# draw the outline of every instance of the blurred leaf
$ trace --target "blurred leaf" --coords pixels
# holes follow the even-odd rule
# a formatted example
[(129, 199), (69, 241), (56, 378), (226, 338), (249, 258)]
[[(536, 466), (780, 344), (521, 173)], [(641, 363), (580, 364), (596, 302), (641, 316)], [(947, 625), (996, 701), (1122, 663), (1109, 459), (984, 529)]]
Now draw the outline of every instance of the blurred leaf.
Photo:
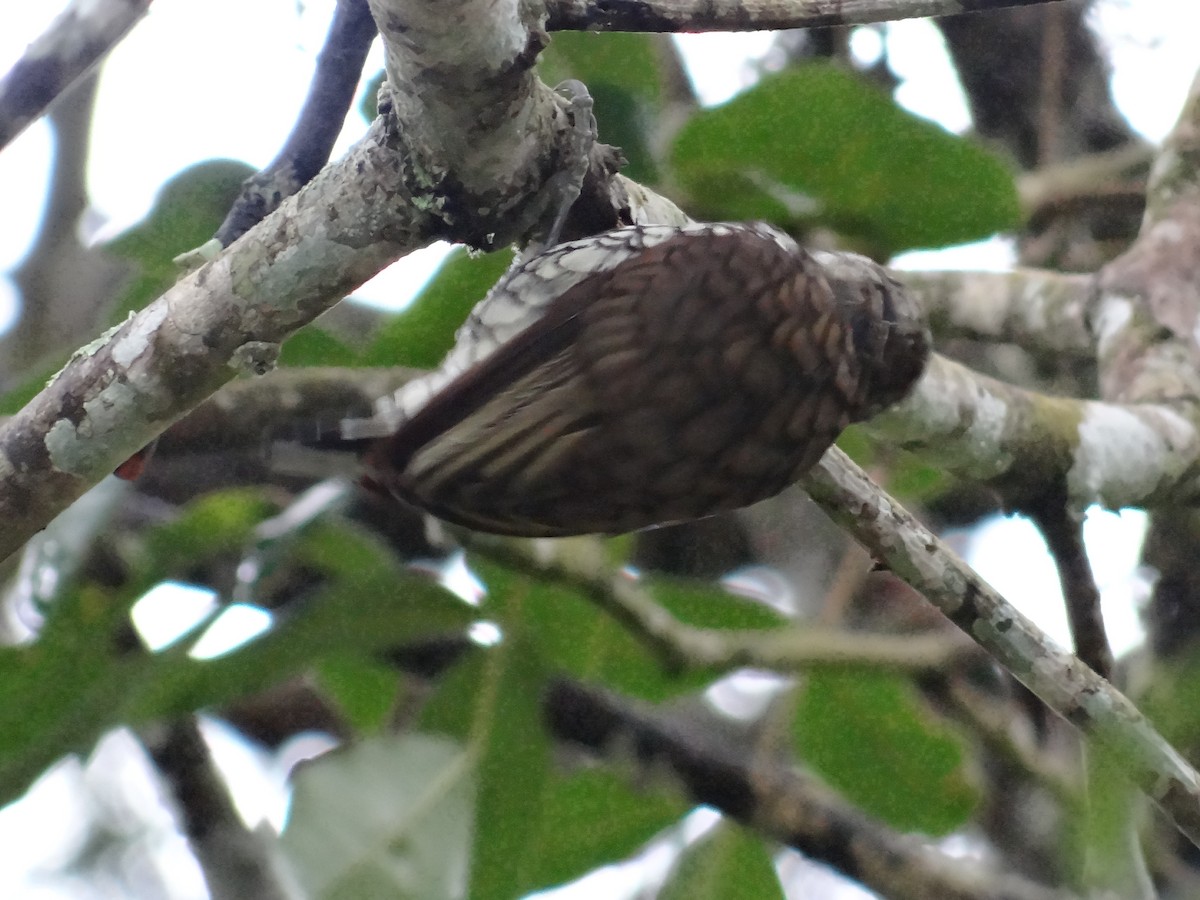
[(216, 659), (196, 661), (188, 657), (186, 643), (157, 655), (153, 678), (137, 685), (128, 698), (124, 721), (138, 722), (220, 704), (263, 689), (311, 668), (325, 658), (354, 654), (367, 659), (398, 644), (463, 632), (475, 617), (473, 609), (425, 577), (400, 569), (386, 548), (347, 525), (324, 521), (316, 523), (307, 537), (300, 562), (312, 572), (312, 595), (281, 614), (270, 632)]
[(466, 740), (476, 780), (476, 815), (473, 831), (469, 896), (475, 900), (519, 897), (530, 888), (531, 868), (538, 857), (537, 843), (543, 791), (549, 773), (548, 742), (541, 720), (539, 701), (547, 675), (534, 648), (524, 641), (516, 614), (499, 616), (504, 639), (454, 668), (444, 680), (423, 714), (424, 727)]
[(888, 491), (908, 503), (929, 501), (943, 493), (954, 481), (944, 468), (929, 463), (912, 454), (902, 454), (897, 456), (891, 467), (886, 486)]
[(150, 570), (158, 577), (164, 577), (176, 567), (198, 567), (203, 561), (221, 553), (240, 552), (253, 535), (255, 526), (278, 511), (277, 506), (266, 499), (262, 490), (255, 488), (237, 488), (203, 495), (187, 505), (178, 518), (150, 529), (145, 536), (146, 547), (150, 557)]
[(408, 308), (396, 315), (380, 328), (361, 361), (366, 366), (401, 365), (423, 368), (434, 368), (453, 345), (455, 332), (473, 308), (511, 265), (513, 256), (508, 250), (473, 256), (460, 248), (448, 256), (437, 272)]
[(836, 445), (856, 463), (865, 468), (872, 466), (877, 456), (876, 446), (860, 424), (850, 424), (839, 436), (836, 441)]
[(356, 353), (315, 323), (311, 323), (299, 330), (283, 343), (278, 361), (280, 365), (297, 367), (308, 366), (350, 366), (356, 363)]
[(967, 776), (962, 742), (949, 729), (930, 720), (914, 696), (910, 684), (894, 676), (818, 669), (809, 673), (794, 720), (794, 734), (799, 753), (824, 780), (865, 811), (897, 829), (941, 836), (965, 824), (977, 802), (977, 793)]
[(527, 577), (490, 562), (472, 558), (471, 563), (489, 589), (489, 605), (493, 598), (518, 595), (523, 596), (524, 624), (530, 640), (544, 657), (549, 667), (630, 695), (652, 700), (660, 700), (707, 685), (714, 677), (709, 673), (680, 678), (668, 674), (656, 656), (626, 630), (584, 597), (566, 588)]
[(672, 875), (658, 895), (659, 900), (783, 900), (784, 896), (773, 861), (763, 839), (734, 823), (724, 820), (698, 840), (688, 845), (677, 860)]
[[(478, 765), (475, 853), (469, 895), (472, 900), (518, 896), (578, 878), (597, 866), (622, 860), (687, 811), (689, 803), (668, 790), (634, 791), (622, 777), (603, 770), (592, 770), (567, 777), (558, 776), (548, 765), (547, 744), (538, 701), (545, 687), (546, 673), (529, 644), (520, 641), (502, 656), (497, 647), (484, 649), (454, 669), (443, 681), (422, 717), (422, 728), (463, 739), (483, 753)], [(522, 611), (528, 613), (529, 596), (520, 597)]]
[(1172, 745), (1177, 747), (1190, 759), (1195, 757), (1196, 748), (1200, 743), (1200, 645), (1193, 643), (1174, 650), (1170, 656), (1163, 655), (1156, 657), (1139, 700), (1139, 707)]
[(781, 627), (787, 624), (787, 620), (781, 613), (762, 603), (728, 592), (718, 584), (690, 579), (664, 577), (656, 575), (644, 582), (654, 599), (681, 621), (696, 627), (729, 630), (757, 630)]
[(556, 84), (571, 77), (583, 81), (591, 89), (596, 82), (612, 85), (651, 103), (659, 103), (662, 92), (658, 60), (653, 35), (633, 32), (616, 32), (604, 33), (563, 31), (555, 33), (551, 42), (539, 59), (545, 80)]
[[(188, 564), (202, 567), (208, 554), (221, 553), (256, 517), (253, 497), (231, 503), (228, 495), (221, 501), (195, 503), (181, 527), (160, 529), (147, 543), (155, 548), (129, 590), (116, 594), (90, 587), (68, 592), (52, 607), (36, 644), (0, 649), (0, 806), (16, 797), (36, 775), (66, 753), (86, 753), (103, 733), (121, 724), (134, 726), (230, 702), (306, 671), (329, 655), (372, 654), (404, 642), (463, 632), (476, 615), (472, 609), (433, 582), (399, 568), (386, 547), (352, 527), (331, 522), (316, 523), (297, 550), (305, 557), (298, 561), (313, 573), (312, 594), (278, 617), (272, 631), (215, 659), (197, 660), (187, 656), (191, 642), (183, 641), (156, 655), (128, 645), (128, 610), (153, 572), (167, 573), (178, 563), (190, 534), (195, 538)], [(211, 541), (198, 526), (201, 521), (214, 522)]]
[(691, 806), (684, 798), (656, 785), (634, 790), (627, 779), (605, 768), (598, 768), (580, 772), (569, 777), (553, 777), (540, 806), (540, 839), (530, 878), (531, 885), (541, 888), (562, 884), (596, 868), (625, 859), (640, 849), (653, 837), (687, 813)]
[(584, 82), (592, 95), (600, 139), (606, 143), (620, 147), (629, 162), (623, 173), (637, 181), (650, 182), (657, 180), (649, 136), (657, 129), (662, 91), (658, 58), (654, 42), (660, 36), (637, 33), (620, 33), (558, 32), (540, 59), (544, 80), (553, 85), (572, 77)]
[[(490, 600), (520, 594), (524, 611), (522, 620), (530, 641), (535, 644), (551, 667), (631, 696), (656, 702), (706, 687), (718, 676), (710, 671), (668, 672), (659, 656), (587, 597), (569, 587), (531, 578), (486, 559), (472, 557), (471, 564), (488, 587)], [(683, 622), (696, 627), (724, 629), (757, 629), (779, 627), (785, 620), (770, 608), (724, 591), (718, 585), (682, 579), (655, 578), (642, 584), (657, 602)], [(484, 615), (490, 615), (490, 606), (485, 606)]]
[(145, 219), (105, 245), (104, 250), (109, 254), (134, 264), (135, 275), (118, 300), (109, 321), (115, 323), (123, 320), (130, 311), (140, 309), (175, 283), (182, 271), (172, 260), (178, 255), (201, 245), (211, 239), (240, 192), (242, 182), (255, 171), (247, 164), (232, 160), (209, 160), (186, 168), (174, 176), (160, 189), (152, 209)]
[(725, 105), (698, 113), (678, 134), (673, 153), (676, 174), (705, 218), (766, 218), (795, 225), (825, 223), (885, 253), (916, 247), (935, 247), (983, 238), (1019, 222), (1019, 206), (1011, 173), (988, 152), (900, 108), (861, 77), (831, 65), (813, 63), (769, 77)]
[(381, 731), (387, 723), (394, 707), (400, 678), (394, 668), (350, 653), (334, 653), (317, 664), (318, 685), (329, 696), (357, 732), (369, 734)]
[(16, 798), (37, 775), (66, 753), (87, 753), (98, 738), (115, 724), (114, 707), (128, 678), (136, 676), (142, 667), (139, 654), (120, 656), (113, 635), (126, 616), (128, 604), (91, 586), (64, 593), (53, 607), (36, 643), (28, 646), (0, 648), (0, 807)]
[(472, 828), (473, 791), (468, 753), (461, 745), (443, 738), (417, 734), (371, 738), (332, 752), (299, 770), (296, 776), (290, 818), (281, 843), (309, 897), (325, 900), (393, 900), (457, 900), (461, 895), (461, 874), (467, 864)]

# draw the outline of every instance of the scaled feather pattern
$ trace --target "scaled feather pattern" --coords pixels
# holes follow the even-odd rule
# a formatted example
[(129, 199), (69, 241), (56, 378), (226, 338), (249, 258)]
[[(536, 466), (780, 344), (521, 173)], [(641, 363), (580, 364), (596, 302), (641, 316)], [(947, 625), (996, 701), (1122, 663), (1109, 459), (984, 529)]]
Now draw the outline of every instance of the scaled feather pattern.
[(342, 438), (366, 446), (367, 483), (452, 522), (482, 531), (523, 536), (621, 533), (740, 508), (776, 494), (810, 469), (846, 426), (897, 402), (913, 387), (929, 356), (929, 334), (916, 304), (882, 268), (858, 255), (810, 253), (766, 224), (712, 223), (681, 227), (633, 226), (558, 245), (515, 266), (478, 305), (459, 331), (455, 346), (437, 370), (380, 402), (374, 418), (342, 422)]

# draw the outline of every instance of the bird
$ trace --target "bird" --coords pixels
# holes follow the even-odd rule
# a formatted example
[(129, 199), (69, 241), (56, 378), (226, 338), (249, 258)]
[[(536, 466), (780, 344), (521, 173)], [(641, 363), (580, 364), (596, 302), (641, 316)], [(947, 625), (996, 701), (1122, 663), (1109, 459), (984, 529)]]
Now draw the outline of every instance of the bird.
[(848, 424), (871, 416), (903, 398), (918, 380), (930, 353), (930, 335), (917, 303), (881, 266), (854, 254), (810, 252), (769, 224), (756, 222), (629, 226), (553, 246), (515, 265), (469, 315), (441, 367), (379, 402), (371, 418), (342, 420), (336, 442), (360, 450), (365, 486), (419, 507), (447, 522), (484, 532), (523, 537), (617, 534), (714, 515), (772, 497), (807, 473)]

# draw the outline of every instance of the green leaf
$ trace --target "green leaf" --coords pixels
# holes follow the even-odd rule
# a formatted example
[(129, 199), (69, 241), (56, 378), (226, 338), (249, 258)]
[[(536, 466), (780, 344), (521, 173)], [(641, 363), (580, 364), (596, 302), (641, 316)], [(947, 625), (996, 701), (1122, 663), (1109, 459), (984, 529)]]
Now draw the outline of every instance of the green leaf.
[[(534, 579), (488, 560), (472, 558), (471, 564), (488, 588), (490, 598), (523, 595), (523, 622), (529, 637), (551, 667), (642, 700), (660, 701), (706, 687), (718, 676), (710, 671), (668, 672), (659, 656), (593, 601), (569, 587)], [(720, 629), (759, 629), (777, 627), (786, 622), (777, 612), (753, 601), (729, 593), (712, 583), (656, 577), (643, 583), (652, 598), (682, 622), (696, 627)]]
[(484, 613), (490, 615), (490, 603), (497, 598), (522, 595), (526, 632), (550, 667), (588, 681), (603, 683), (611, 689), (648, 700), (661, 700), (691, 689), (702, 688), (714, 679), (710, 673), (677, 677), (668, 673), (655, 655), (613, 619), (600, 611), (595, 604), (574, 591), (555, 584), (532, 579), (490, 562), (472, 559), (471, 564), (489, 588), (489, 604)]
[(311, 323), (298, 331), (283, 343), (278, 361), (280, 365), (297, 367), (308, 366), (350, 366), (356, 363), (356, 353), (315, 323)]
[(669, 880), (658, 895), (658, 900), (782, 900), (784, 896), (771, 856), (762, 838), (731, 822), (724, 820), (701, 838), (689, 845), (680, 856)]
[(913, 454), (900, 454), (891, 467), (886, 486), (889, 492), (907, 502), (925, 502), (937, 497), (946, 491), (953, 482), (951, 477), (943, 467), (932, 465)]
[(277, 507), (266, 499), (262, 490), (255, 488), (237, 488), (204, 495), (189, 503), (177, 519), (153, 528), (146, 533), (146, 546), (151, 558), (151, 570), (158, 577), (165, 577), (175, 567), (196, 567), (205, 560), (221, 553), (240, 552), (252, 537), (256, 525), (277, 511)]
[(394, 317), (379, 330), (360, 362), (366, 366), (401, 365), (423, 368), (434, 368), (453, 345), (455, 332), (473, 307), (501, 277), (512, 262), (512, 253), (507, 250), (473, 256), (460, 249), (447, 257), (437, 272), (408, 308)]
[(515, 596), (487, 611), (495, 615), (503, 634), (502, 640), (454, 668), (444, 679), (423, 717), (423, 726), (464, 739), (472, 755), (476, 785), (476, 811), (472, 843), (469, 896), (475, 900), (502, 900), (520, 896), (530, 890), (530, 869), (537, 857), (541, 800), (549, 769), (549, 744), (541, 718), (539, 699), (548, 676), (536, 649), (523, 638), (521, 620), (522, 597)]
[(540, 806), (540, 836), (539, 851), (530, 872), (530, 886), (540, 889), (564, 883), (602, 866), (622, 860), (636, 852), (657, 834), (687, 813), (690, 805), (683, 796), (657, 786), (634, 790), (627, 779), (604, 768), (596, 768), (567, 777), (553, 777)]
[(54, 605), (35, 645), (0, 648), (0, 806), (14, 800), (31, 780), (66, 753), (87, 753), (100, 735), (118, 723), (113, 711), (129, 678), (138, 675), (142, 654), (118, 655), (114, 634), (126, 615), (129, 604), (95, 588), (88, 587), (63, 593)]
[(922, 709), (909, 684), (891, 675), (817, 670), (809, 673), (794, 720), (794, 734), (798, 751), (805, 761), (829, 783), (859, 807), (898, 829), (941, 836), (965, 824), (977, 802), (977, 792), (967, 776), (963, 744), (951, 730), (932, 721)]
[(885, 254), (916, 247), (936, 247), (982, 238), (1019, 222), (1019, 205), (1011, 173), (997, 159), (979, 147), (901, 109), (862, 78), (832, 65), (813, 63), (769, 77), (725, 105), (698, 113), (677, 135), (672, 157), (679, 181), (688, 188), (697, 212), (708, 218), (767, 218), (794, 226), (827, 224)]
[[(514, 897), (576, 879), (595, 868), (625, 858), (691, 808), (685, 798), (669, 789), (633, 790), (625, 778), (600, 768), (565, 777), (557, 774), (548, 766), (547, 745), (538, 702), (545, 688), (545, 668), (529, 662), (538, 656), (528, 644), (519, 642), (503, 655), (496, 646), (480, 652), (455, 668), (442, 682), (422, 717), (422, 728), (465, 739), (477, 752), (477, 830), (469, 895), (472, 899)], [(521, 597), (521, 606), (527, 611), (529, 597)]]
[(291, 816), (280, 843), (305, 889), (305, 896), (327, 900), (393, 900), (454, 900), (461, 896), (459, 882), (468, 857), (472, 830), (473, 792), (469, 754), (461, 745), (443, 738), (417, 734), (403, 736), (371, 738), (331, 753), (303, 767), (295, 777)]
[[(475, 611), (433, 582), (399, 568), (383, 544), (348, 527), (325, 521), (313, 526), (296, 562), (311, 576), (313, 594), (279, 618), (271, 632), (216, 659), (198, 660), (188, 657), (190, 642), (182, 641), (157, 655), (127, 648), (128, 611), (152, 575), (165, 578), (177, 564), (204, 565), (206, 554), (225, 552), (229, 539), (254, 518), (252, 504), (198, 503), (185, 527), (173, 529), (169, 540), (157, 534), (149, 544), (159, 543), (126, 590), (116, 594), (90, 586), (68, 591), (54, 604), (36, 643), (26, 647), (0, 648), (0, 805), (13, 799), (36, 775), (66, 753), (86, 753), (103, 733), (121, 724), (134, 726), (227, 703), (302, 673), (329, 656), (369, 655), (401, 643), (463, 632), (475, 617)], [(208, 543), (198, 541), (190, 558), (176, 556), (199, 521), (214, 522), (219, 536)]]
[(398, 644), (463, 632), (475, 617), (473, 609), (425, 577), (402, 570), (391, 560), (388, 550), (350, 526), (321, 521), (314, 525), (303, 546), (301, 562), (314, 582), (313, 594), (300, 607), (281, 617), (269, 633), (216, 659), (195, 660), (188, 657), (186, 643), (154, 657), (153, 675), (129, 687), (124, 707), (114, 715), (121, 721), (136, 723), (221, 704), (263, 689), (309, 669), (323, 659), (351, 654), (367, 659)]
[(335, 653), (317, 664), (317, 677), (319, 686), (334, 702), (353, 727), (360, 733), (374, 733), (382, 730), (388, 722), (394, 707), (398, 689), (399, 677), (393, 668), (351, 653)]
[(730, 593), (716, 583), (680, 578), (672, 578), (656, 575), (644, 583), (656, 601), (681, 621), (696, 627), (727, 630), (758, 630), (785, 626), (788, 620), (781, 613), (762, 603)]

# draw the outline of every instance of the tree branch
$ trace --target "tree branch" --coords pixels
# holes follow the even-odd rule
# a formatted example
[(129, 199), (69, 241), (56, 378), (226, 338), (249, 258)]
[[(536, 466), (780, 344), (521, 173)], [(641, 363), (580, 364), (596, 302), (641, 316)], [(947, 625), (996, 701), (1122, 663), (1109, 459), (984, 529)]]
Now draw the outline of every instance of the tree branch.
[(780, 841), (895, 900), (1066, 900), (1070, 895), (1036, 885), (1014, 875), (987, 870), (963, 859), (954, 859), (929, 849), (924, 842), (895, 832), (850, 806), (811, 778), (773, 760), (757, 757), (647, 709), (599, 690), (563, 680), (552, 684), (542, 704), (550, 729), (558, 737), (601, 753), (616, 747), (632, 747), (640, 764), (655, 771), (668, 771), (677, 776), (693, 801), (714, 807), (722, 813)]
[(910, 396), (889, 411), (867, 423), (868, 429), (889, 443), (917, 451), (960, 477), (994, 485), (1014, 506), (1023, 506), (1045, 491), (1064, 481), (1071, 509), (1081, 510), (1096, 502), (1111, 508), (1189, 502), (1200, 498), (1200, 435), (1194, 422), (1169, 405), (1119, 404), (1042, 395), (981, 375), (956, 362), (934, 354), (923, 378)]
[(937, 338), (960, 337), (1016, 343), (1036, 353), (1092, 357), (1095, 352), (1095, 339), (1087, 325), (1085, 314), (1094, 291), (1093, 276), (1027, 269), (1001, 273), (977, 272), (927, 272), (892, 270), (892, 275), (920, 299)]
[(1062, 498), (1050, 495), (1028, 509), (1045, 539), (1057, 569), (1076, 655), (1102, 678), (1111, 679), (1113, 668), (1113, 654), (1106, 635), (1101, 607), (1101, 597), (1085, 549), (1082, 532), (1082, 516), (1069, 512)]
[(147, 750), (170, 791), (181, 828), (199, 862), (212, 898), (222, 900), (252, 897), (262, 900), (300, 900), (303, 894), (285, 869), (281, 855), (269, 844), (266, 835), (249, 831), (242, 822), (194, 718), (188, 717), (164, 726), (146, 729), (144, 737)]
[(942, 671), (948, 666), (977, 652), (972, 645), (937, 634), (903, 636), (794, 626), (760, 631), (733, 631), (695, 627), (679, 621), (655, 601), (644, 585), (611, 567), (602, 541), (589, 537), (538, 544), (461, 531), (458, 535), (467, 548), (538, 578), (556, 582), (582, 593), (643, 641), (670, 666), (722, 672), (748, 667), (780, 672), (798, 671), (820, 666), (908, 672)]
[(1097, 334), (1102, 397), (1119, 402), (1172, 402), (1200, 405), (1200, 302), (1200, 142), (1200, 74), (1193, 83), (1179, 119), (1152, 166), (1148, 187), (1146, 212), (1139, 236), (1130, 249), (1105, 267), (1098, 275), (1098, 294), (1089, 317)]
[[(184, 278), (149, 306), (78, 353), (50, 383), (0, 431), (0, 558), (7, 557), (65, 506), (239, 371), (260, 374), (272, 366), (279, 343), (398, 257), (439, 237), (490, 246), (514, 241), (543, 219), (548, 205), (562, 198), (538, 195), (563, 162), (561, 144), (575, 134), (569, 101), (537, 82), (530, 71), (543, 38), (535, 22), (487, 23), (502, 7), (473, 0), (388, 6), (380, 0), (371, 9), (385, 23), (394, 96), (401, 99), (340, 162), (330, 166), (216, 259)], [(464, 43), (460, 23), (474, 17), (468, 31), (475, 39)]]
[(51, 25), (47, 31), (30, 45), (23, 56), (0, 82), (0, 150), (4, 147), (29, 124), (45, 112), (49, 105), (95, 65), (120, 41), (146, 12), (152, 0), (75, 0)]
[(637, 31), (642, 32), (691, 32), (773, 30), (864, 24), (910, 18), (945, 15), (1051, 3), (1058, 0), (719, 0), (602, 0), (547, 0), (547, 30)]
[(1191, 841), (1200, 846), (1200, 776), (1162, 737), (1127, 698), (1071, 654), (1062, 649), (988, 585), (912, 515), (877, 486), (841, 451), (834, 447), (802, 483), (819, 505), (893, 572), (926, 597), (954, 623), (975, 640), (1052, 709), (1120, 759), (1130, 780), (1149, 796)]

